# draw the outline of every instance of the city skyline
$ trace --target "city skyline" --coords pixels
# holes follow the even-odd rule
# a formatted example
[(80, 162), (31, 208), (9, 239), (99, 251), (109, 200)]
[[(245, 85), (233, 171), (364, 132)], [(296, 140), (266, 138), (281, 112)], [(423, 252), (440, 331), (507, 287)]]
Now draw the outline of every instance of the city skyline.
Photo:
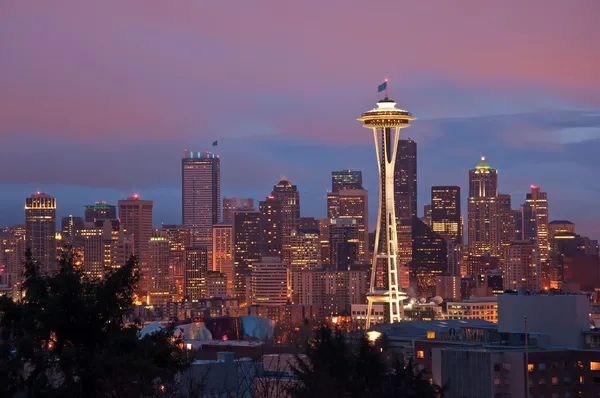
[[(284, 19), (271, 19), (265, 26), (261, 12), (269, 8), (281, 11), (276, 3), (254, 8), (211, 5), (201, 12), (190, 4), (167, 8), (157, 2), (144, 9), (121, 5), (118, 19), (101, 5), (72, 6), (59, 2), (30, 9), (15, 2), (0, 17), (0, 39), (4, 73), (0, 78), (0, 131), (6, 154), (0, 159), (1, 225), (22, 224), (22, 199), (39, 190), (58, 198), (58, 217), (82, 214), (82, 206), (100, 200), (113, 204), (135, 192), (155, 203), (155, 222), (175, 223), (181, 218), (178, 158), (182, 150), (206, 151), (216, 139), (223, 166), (222, 196), (242, 196), (262, 200), (284, 175), (300, 188), (303, 200), (302, 216), (325, 217), (324, 199), (330, 184), (330, 171), (349, 169), (362, 170), (365, 189), (376, 193), (376, 174), (370, 140), (353, 125), (352, 118), (380, 98), (368, 95), (384, 75), (390, 78), (391, 96), (421, 118), (409, 135), (419, 144), (419, 213), (428, 199), (431, 185), (459, 185), (463, 191), (462, 208), (466, 210), (467, 173), (482, 154), (500, 171), (502, 191), (522, 200), (532, 184), (541, 186), (552, 202), (549, 218), (574, 220), (583, 235), (600, 236), (600, 216), (594, 212), (600, 190), (592, 183), (600, 163), (595, 154), (600, 148), (600, 78), (593, 68), (600, 59), (594, 40), (600, 32), (592, 17), (597, 14), (598, 3), (581, 3), (569, 10), (579, 24), (565, 26), (561, 7), (542, 2), (507, 2), (491, 5), (470, 4), (470, 9), (482, 17), (476, 20), (441, 2), (430, 15), (430, 6), (413, 4), (401, 10), (420, 17), (406, 21), (397, 35), (411, 34), (411, 57), (392, 54), (384, 67), (356, 55), (356, 43), (386, 46), (397, 37), (374, 40), (376, 33), (361, 21), (376, 12), (377, 7), (360, 7), (339, 15), (332, 5), (319, 5), (321, 18), (314, 17), (314, 4), (293, 5), (293, 15), (302, 15), (314, 28), (309, 34)], [(211, 115), (221, 115), (222, 103), (233, 96), (240, 113), (208, 123)], [(23, 58), (37, 67), (33, 78), (21, 67)], [(398, 11), (393, 4), (382, 22), (390, 25)], [(77, 38), (71, 35), (64, 18), (76, 24)], [(370, 201), (369, 220), (375, 220), (375, 201)], [(449, 55), (446, 41), (461, 43)], [(555, 62), (558, 54), (567, 54), (570, 62)], [(214, 55), (216, 62), (206, 62), (202, 54)], [(480, 25), (494, 14), (497, 23)], [(494, 58), (481, 50), (494, 47)], [(49, 53), (67, 62), (54, 62)], [(12, 167), (27, 158), (23, 167)], [(286, 35), (274, 35), (280, 28)]]

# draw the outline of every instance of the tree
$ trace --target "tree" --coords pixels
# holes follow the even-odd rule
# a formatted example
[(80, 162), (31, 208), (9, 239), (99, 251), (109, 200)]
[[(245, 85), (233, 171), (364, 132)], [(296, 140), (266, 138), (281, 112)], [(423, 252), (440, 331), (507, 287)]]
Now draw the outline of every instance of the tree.
[(347, 343), (339, 330), (334, 332), (326, 327), (322, 327), (316, 333), (315, 339), (310, 344), (305, 357), (296, 356), (296, 365), (291, 367), (298, 381), (288, 392), (294, 398), (313, 398), (317, 396), (342, 397), (404, 397), (437, 398), (442, 396), (442, 390), (424, 379), (421, 372), (415, 370), (411, 360), (406, 367), (401, 361), (396, 361), (394, 366), (390, 367), (378, 347), (363, 336), (354, 347)]
[(90, 278), (74, 265), (72, 252), (68, 251), (59, 261), (59, 271), (54, 275), (44, 275), (28, 250), (26, 258), (22, 301), (16, 302), (4, 297), (0, 299), (0, 396), (11, 396), (17, 393), (25, 393), (29, 396), (57, 397), (78, 396), (93, 397), (152, 396), (174, 387), (177, 377), (190, 363), (170, 329), (140, 338), (138, 324), (127, 324), (126, 319), (132, 312), (134, 290), (138, 280), (137, 261), (133, 256), (123, 267), (110, 271), (101, 279)]

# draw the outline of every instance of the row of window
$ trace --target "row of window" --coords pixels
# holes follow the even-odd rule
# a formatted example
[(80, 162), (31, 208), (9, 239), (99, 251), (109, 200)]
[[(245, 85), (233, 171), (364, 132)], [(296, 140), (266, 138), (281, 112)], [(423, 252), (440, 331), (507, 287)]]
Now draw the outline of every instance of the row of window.
[[(570, 367), (571, 363), (567, 361), (561, 362), (555, 361), (550, 364), (550, 369), (557, 369), (562, 368), (566, 369)], [(600, 371), (600, 362), (590, 361), (589, 369), (593, 371)], [(584, 365), (582, 361), (577, 361), (572, 363), (575, 368), (583, 369)], [(538, 371), (544, 371), (547, 367), (545, 363), (540, 363), (536, 365)], [(535, 364), (529, 363), (528, 366), (528, 371), (531, 372), (535, 370), (536, 368)]]

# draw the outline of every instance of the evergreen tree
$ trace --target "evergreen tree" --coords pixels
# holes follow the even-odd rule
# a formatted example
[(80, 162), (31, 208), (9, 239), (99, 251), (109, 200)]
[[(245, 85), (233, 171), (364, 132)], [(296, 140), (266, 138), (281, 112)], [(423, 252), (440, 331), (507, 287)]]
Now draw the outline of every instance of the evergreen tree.
[(0, 395), (9, 397), (21, 392), (33, 397), (135, 397), (152, 396), (173, 385), (177, 375), (190, 363), (170, 330), (139, 338), (139, 325), (125, 322), (132, 310), (134, 289), (138, 280), (137, 263), (134, 257), (118, 269), (110, 271), (101, 279), (90, 279), (74, 264), (72, 253), (68, 252), (59, 262), (60, 268), (56, 275), (43, 275), (28, 250), (26, 257), (23, 299), (17, 303), (5, 297), (0, 298)]

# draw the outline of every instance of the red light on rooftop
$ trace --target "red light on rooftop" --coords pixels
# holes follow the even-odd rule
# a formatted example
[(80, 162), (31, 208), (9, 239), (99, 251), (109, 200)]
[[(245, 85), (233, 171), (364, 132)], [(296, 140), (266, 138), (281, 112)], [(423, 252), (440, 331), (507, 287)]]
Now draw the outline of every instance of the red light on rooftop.
[(139, 194), (135, 193), (134, 192), (133, 197), (134, 199), (138, 199), (139, 198)]
[(227, 341), (228, 339), (227, 335), (223, 335), (222, 339), (223, 341)]
[(540, 187), (535, 185), (531, 184), (533, 185), (530, 185), (531, 190), (532, 189), (536, 189)]

